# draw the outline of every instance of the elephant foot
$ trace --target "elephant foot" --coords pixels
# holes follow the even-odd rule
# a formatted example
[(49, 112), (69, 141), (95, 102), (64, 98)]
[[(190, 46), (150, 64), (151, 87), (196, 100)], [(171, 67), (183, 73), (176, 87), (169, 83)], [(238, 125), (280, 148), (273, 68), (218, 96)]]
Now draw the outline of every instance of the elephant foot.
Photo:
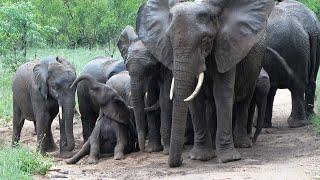
[(176, 157), (172, 157), (175, 159), (170, 159), (170, 156), (168, 160), (169, 167), (174, 168), (172, 167), (177, 167), (181, 166), (183, 161), (182, 157), (179, 158), (181, 159), (176, 159)]
[(221, 150), (217, 152), (218, 157), (218, 161), (221, 163), (225, 163), (235, 161), (237, 161), (241, 159), (241, 156), (239, 152), (234, 148), (233, 149)]
[(121, 152), (115, 152), (114, 157), (115, 160), (119, 160), (124, 159), (124, 154)]
[(88, 159), (88, 164), (97, 164), (98, 162), (98, 157), (93, 157), (89, 156)]
[(65, 159), (70, 158), (74, 155), (74, 152), (61, 152), (60, 151), (59, 158)]
[(169, 155), (169, 147), (164, 147), (163, 152), (164, 155)]
[(263, 127), (264, 128), (272, 128), (272, 123), (270, 122), (271, 123), (264, 122)]
[(58, 150), (58, 148), (56, 144), (54, 143), (53, 143), (49, 145), (47, 149), (47, 152), (53, 152), (57, 150)]
[(163, 148), (160, 142), (150, 142), (150, 140), (145, 148), (146, 151), (150, 153), (153, 152), (158, 152), (163, 150)]
[(71, 158), (64, 161), (66, 162), (64, 163), (69, 164), (76, 164), (78, 162), (73, 158)]
[(289, 125), (290, 128), (296, 128), (308, 125), (309, 123), (310, 122), (306, 119), (299, 120), (297, 119), (292, 118), (292, 116), (290, 116), (287, 121)]
[(201, 149), (202, 148), (193, 147), (193, 148), (190, 152), (188, 157), (193, 160), (197, 160), (206, 161), (210, 160), (215, 157), (215, 153), (214, 153), (213, 149), (209, 148)]
[(247, 134), (243, 135), (235, 135), (234, 138), (234, 143), (235, 147), (240, 148), (248, 148), (252, 147), (252, 141)]

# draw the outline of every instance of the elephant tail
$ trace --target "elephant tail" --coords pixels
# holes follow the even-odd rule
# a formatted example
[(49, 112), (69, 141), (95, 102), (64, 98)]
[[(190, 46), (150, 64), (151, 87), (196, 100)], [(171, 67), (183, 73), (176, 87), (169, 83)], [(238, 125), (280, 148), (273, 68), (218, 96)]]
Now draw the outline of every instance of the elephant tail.
[(88, 74), (84, 74), (80, 76), (72, 83), (73, 84), (69, 87), (72, 88), (76, 87), (79, 82), (85, 80), (87, 80), (90, 84), (92, 86), (97, 83), (98, 83), (98, 81), (90, 75)]
[(295, 73), (287, 63), (285, 59), (275, 50), (272, 48), (268, 46), (267, 49), (267, 50), (273, 54), (283, 67), (285, 70), (289, 75), (292, 79), (292, 80), (296, 82), (297, 84), (302, 85), (304, 84), (302, 80), (297, 76), (296, 75)]

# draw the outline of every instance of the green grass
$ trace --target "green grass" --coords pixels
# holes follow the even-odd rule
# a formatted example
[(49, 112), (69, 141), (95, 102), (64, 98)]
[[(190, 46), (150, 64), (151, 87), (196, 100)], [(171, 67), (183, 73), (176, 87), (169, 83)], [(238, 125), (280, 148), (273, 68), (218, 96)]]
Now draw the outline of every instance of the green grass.
[(1, 147), (0, 150), (0, 179), (32, 179), (33, 174), (34, 175), (45, 175), (51, 167), (52, 167), (53, 163), (52, 159), (43, 156), (39, 153), (29, 149), (25, 148), (17, 148)]
[[(27, 58), (28, 60), (32, 60), (36, 58), (42, 58), (50, 56), (60, 56), (65, 58), (75, 66), (78, 76), (82, 69), (89, 61), (95, 57), (100, 56), (109, 56), (109, 53), (103, 49), (99, 48), (89, 50), (84, 48), (72, 49), (60, 49), (45, 48), (41, 49), (31, 49), (28, 51)], [(12, 98), (11, 83), (12, 77), (14, 73), (4, 69), (0, 64), (0, 103), (0, 122), (6, 122), (11, 121), (12, 117)], [(117, 50), (114, 55), (114, 59), (121, 59), (120, 53)]]

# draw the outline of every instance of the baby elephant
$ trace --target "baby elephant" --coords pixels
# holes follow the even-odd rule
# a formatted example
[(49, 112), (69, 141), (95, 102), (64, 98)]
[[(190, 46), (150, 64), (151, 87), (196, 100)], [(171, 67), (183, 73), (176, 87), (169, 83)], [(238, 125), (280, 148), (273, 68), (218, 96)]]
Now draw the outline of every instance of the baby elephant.
[(75, 88), (70, 88), (71, 85), (76, 78), (76, 74), (75, 69), (69, 62), (62, 58), (58, 57), (48, 58), (41, 61), (36, 61), (25, 63), (19, 67), (13, 79), (12, 87), (13, 95), (13, 129), (12, 142), (14, 146), (19, 141), (21, 132), (25, 119), (35, 122), (37, 134), (38, 148), (41, 152), (50, 152), (56, 150), (56, 146), (52, 135), (51, 126), (53, 120), (59, 112), (60, 134), (60, 153), (72, 151), (75, 145), (73, 133), (73, 121), (75, 101)]
[(249, 135), (251, 135), (254, 118), (255, 107), (257, 106), (258, 114), (256, 124), (256, 129), (253, 137), (252, 142), (255, 143), (263, 127), (265, 119), (265, 114), (267, 103), (267, 99), (270, 87), (270, 81), (269, 76), (265, 70), (261, 69), (260, 73), (257, 80), (254, 95), (253, 95), (250, 107), (248, 117), (248, 123), (247, 130)]
[(106, 83), (107, 84), (100, 83), (90, 75), (82, 75), (74, 82), (72, 86), (76, 86), (78, 82), (85, 80), (89, 82), (89, 91), (90, 95), (98, 104), (100, 108), (99, 116), (95, 126), (89, 138), (85, 143), (79, 152), (70, 159), (66, 161), (69, 164), (76, 164), (80, 159), (89, 154), (89, 163), (97, 163), (100, 154), (114, 152), (114, 159), (124, 159), (124, 153), (129, 153), (137, 150), (137, 137), (134, 122), (133, 115), (130, 110), (130, 77), (127, 71), (124, 71), (111, 77)]

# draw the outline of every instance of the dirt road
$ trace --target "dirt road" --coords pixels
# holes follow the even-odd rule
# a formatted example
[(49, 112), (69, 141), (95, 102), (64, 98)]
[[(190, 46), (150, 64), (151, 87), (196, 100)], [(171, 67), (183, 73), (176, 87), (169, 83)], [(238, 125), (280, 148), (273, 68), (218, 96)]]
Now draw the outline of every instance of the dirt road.
[[(159, 153), (134, 153), (126, 156), (125, 160), (116, 161), (111, 158), (101, 159), (97, 165), (88, 165), (85, 158), (76, 165), (66, 165), (60, 158), (55, 158), (55, 165), (46, 177), (37, 177), (38, 179), (57, 178), (86, 179), (185, 179), (220, 179), (313, 179), (320, 179), (320, 148), (320, 139), (312, 130), (312, 126), (293, 129), (289, 129), (286, 120), (290, 113), (291, 107), (291, 101), (290, 94), (287, 90), (282, 90), (277, 92), (274, 108), (274, 114), (273, 118), (274, 128), (264, 130), (255, 145), (249, 149), (239, 149), (242, 156), (242, 160), (225, 164), (219, 164), (216, 159), (207, 162), (193, 161), (187, 159), (187, 151), (183, 153), (184, 159), (183, 166), (178, 168), (168, 168), (167, 163), (167, 157)], [(35, 146), (36, 137), (31, 135), (34, 130), (32, 123), (26, 121), (22, 134), (22, 143)], [(0, 128), (1, 137), (2, 141), (10, 142), (12, 128), (9, 126)], [(77, 148), (81, 147), (81, 126), (79, 121), (75, 126), (75, 132)], [(59, 136), (59, 131), (54, 127), (58, 127), (56, 121), (53, 128), (56, 139), (57, 140)]]

